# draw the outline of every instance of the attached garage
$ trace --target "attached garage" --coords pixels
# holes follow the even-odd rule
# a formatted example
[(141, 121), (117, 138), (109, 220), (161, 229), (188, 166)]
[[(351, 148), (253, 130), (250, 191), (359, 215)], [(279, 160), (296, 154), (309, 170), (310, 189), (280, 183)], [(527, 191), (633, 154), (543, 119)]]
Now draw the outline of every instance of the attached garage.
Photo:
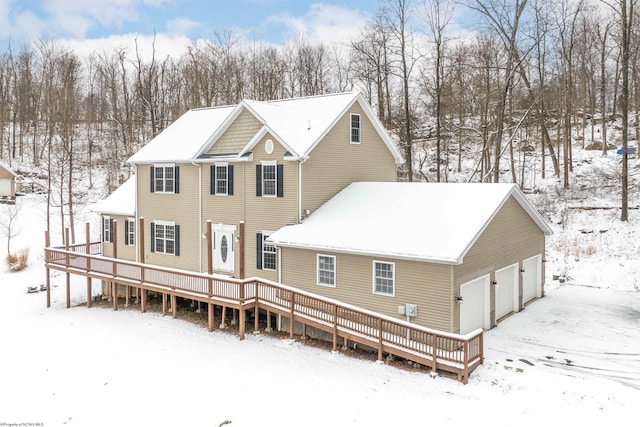
[(511, 313), (519, 311), (519, 295), (518, 264), (514, 264), (510, 266), (502, 269), (495, 272), (495, 283), (494, 287), (495, 291), (495, 319), (498, 321)]
[[(551, 234), (550, 228), (515, 184), (391, 183), (360, 182), (351, 184), (300, 223), (280, 228), (268, 238), (279, 250), (278, 281), (287, 285), (335, 299), (389, 316), (453, 333), (466, 333), (479, 328), (488, 329), (496, 325), (498, 320), (523, 309), (523, 301), (542, 296), (543, 265), (541, 261), (545, 250), (545, 236)], [(333, 278), (330, 287), (322, 283), (318, 278), (328, 275)], [(331, 264), (319, 263), (319, 259), (331, 259)], [(413, 316), (407, 315), (407, 307), (412, 307)], [(523, 280), (528, 293), (523, 296)], [(378, 264), (385, 266), (383, 275)]]
[(525, 304), (536, 298), (540, 298), (542, 295), (542, 255), (536, 255), (523, 261), (523, 274), (523, 304)]
[(460, 333), (465, 334), (473, 331), (477, 329), (490, 329), (490, 300), (489, 275), (483, 277), (461, 285), (460, 290), (460, 299), (458, 300), (460, 305)]

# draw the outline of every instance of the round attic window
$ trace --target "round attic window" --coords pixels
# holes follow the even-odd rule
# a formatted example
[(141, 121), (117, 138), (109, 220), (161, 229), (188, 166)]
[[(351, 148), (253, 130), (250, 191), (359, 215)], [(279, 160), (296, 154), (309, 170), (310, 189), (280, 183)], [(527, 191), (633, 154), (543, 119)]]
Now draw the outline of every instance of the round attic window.
[(274, 150), (274, 144), (272, 140), (270, 139), (268, 139), (265, 143), (265, 150), (267, 154), (272, 154)]

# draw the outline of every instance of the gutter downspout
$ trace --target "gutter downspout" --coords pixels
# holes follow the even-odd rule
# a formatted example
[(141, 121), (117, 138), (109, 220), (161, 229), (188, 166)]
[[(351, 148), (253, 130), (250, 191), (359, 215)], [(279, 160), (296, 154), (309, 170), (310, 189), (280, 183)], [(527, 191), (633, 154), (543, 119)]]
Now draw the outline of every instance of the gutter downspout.
[(135, 164), (135, 172), (136, 178), (134, 194), (134, 207), (135, 229), (136, 227), (135, 233), (135, 237), (136, 241), (135, 246), (135, 258), (136, 262), (140, 262), (140, 244), (141, 246), (140, 237), (140, 232), (141, 231), (137, 230), (139, 224), (139, 220), (138, 213), (139, 215), (138, 202), (138, 179), (139, 175), (138, 164)]

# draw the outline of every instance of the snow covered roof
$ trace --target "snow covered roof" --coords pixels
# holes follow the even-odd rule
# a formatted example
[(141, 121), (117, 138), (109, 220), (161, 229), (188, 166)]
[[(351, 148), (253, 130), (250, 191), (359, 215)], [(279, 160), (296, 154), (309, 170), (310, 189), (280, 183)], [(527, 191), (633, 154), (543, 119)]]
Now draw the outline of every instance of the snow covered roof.
[(189, 162), (193, 160), (202, 147), (231, 114), (235, 107), (230, 105), (225, 107), (206, 108), (189, 110), (170, 125), (127, 160), (132, 163)]
[(303, 158), (308, 156), (313, 149), (349, 108), (357, 102), (361, 107), (398, 163), (402, 163), (402, 158), (385, 130), (362, 96), (357, 92), (335, 94), (262, 102), (264, 101), (243, 100), (236, 106), (232, 106), (191, 110), (174, 122), (129, 159), (130, 163), (187, 162), (196, 161), (211, 148), (240, 114), (244, 109), (252, 113), (263, 125), (255, 137), (248, 140), (246, 146), (238, 153), (233, 153), (239, 161), (245, 158), (259, 140), (259, 136), (269, 132), (287, 149), (291, 158)]
[(115, 190), (105, 199), (98, 202), (90, 209), (93, 211), (102, 214), (114, 215), (133, 216), (135, 215), (135, 197), (136, 181), (135, 176), (132, 176)]
[(526, 199), (516, 185), (508, 184), (409, 183), (387, 182), (358, 182), (350, 185), (330, 200), (300, 224), (286, 226), (271, 235), (269, 240), (280, 246), (332, 251), (443, 263), (459, 264), (497, 212), (509, 197), (513, 196), (547, 236), (553, 232), (541, 216)]
[(19, 176), (13, 171), (9, 165), (4, 162), (0, 160), (0, 168), (4, 169), (5, 170), (11, 175), (14, 177), (15, 177)]

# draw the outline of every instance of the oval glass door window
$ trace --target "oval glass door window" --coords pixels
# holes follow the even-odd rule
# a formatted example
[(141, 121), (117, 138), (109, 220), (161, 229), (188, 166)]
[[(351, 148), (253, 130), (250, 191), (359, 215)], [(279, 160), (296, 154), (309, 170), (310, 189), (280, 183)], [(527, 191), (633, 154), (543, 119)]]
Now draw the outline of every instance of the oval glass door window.
[(222, 263), (227, 261), (228, 249), (228, 243), (226, 235), (223, 235), (221, 241), (221, 247), (220, 247)]

